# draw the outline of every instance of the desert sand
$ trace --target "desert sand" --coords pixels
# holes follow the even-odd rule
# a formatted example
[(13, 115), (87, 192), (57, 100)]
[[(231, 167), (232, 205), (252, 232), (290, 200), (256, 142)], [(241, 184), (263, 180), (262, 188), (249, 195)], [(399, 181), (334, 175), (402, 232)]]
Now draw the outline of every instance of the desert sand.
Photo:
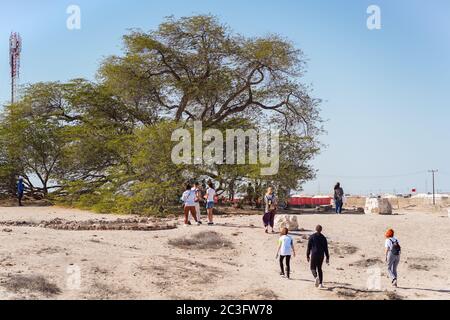
[[(183, 227), (181, 218), (173, 218), (178, 228), (169, 230), (149, 231), (76, 231), (56, 230), (38, 227), (10, 226), (1, 225), (5, 221), (32, 221), (37, 222), (59, 218), (73, 221), (94, 219), (113, 220), (124, 216), (101, 215), (79, 210), (56, 207), (0, 207), (0, 294), (0, 299), (269, 299), (450, 299), (450, 219), (445, 212), (399, 211), (390, 216), (355, 214), (299, 214), (298, 218), (302, 231), (292, 233), (298, 256), (292, 260), (292, 280), (280, 278), (278, 262), (275, 258), (278, 234), (264, 234), (260, 215), (243, 215), (239, 214), (216, 217), (216, 225)], [(316, 289), (305, 257), (307, 238), (317, 224), (322, 224), (330, 245), (331, 264), (324, 267), (325, 290)], [(384, 263), (384, 232), (389, 226), (395, 229), (403, 250), (399, 271), (399, 288), (391, 288)], [(207, 231), (220, 239), (208, 249), (179, 247), (185, 237), (201, 237)], [(368, 282), (376, 287), (369, 290)], [(377, 278), (380, 285), (377, 289)]]

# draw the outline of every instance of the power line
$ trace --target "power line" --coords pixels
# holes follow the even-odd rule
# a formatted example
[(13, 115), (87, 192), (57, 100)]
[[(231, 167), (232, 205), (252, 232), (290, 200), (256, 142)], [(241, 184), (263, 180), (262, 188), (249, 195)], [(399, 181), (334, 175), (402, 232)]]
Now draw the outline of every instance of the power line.
[(419, 171), (417, 172), (391, 175), (381, 176), (343, 176), (339, 175), (323, 174), (318, 174), (317, 177), (327, 177), (345, 179), (382, 179), (393, 178), (402, 177), (413, 176), (421, 174), (425, 174), (428, 172), (426, 171)]

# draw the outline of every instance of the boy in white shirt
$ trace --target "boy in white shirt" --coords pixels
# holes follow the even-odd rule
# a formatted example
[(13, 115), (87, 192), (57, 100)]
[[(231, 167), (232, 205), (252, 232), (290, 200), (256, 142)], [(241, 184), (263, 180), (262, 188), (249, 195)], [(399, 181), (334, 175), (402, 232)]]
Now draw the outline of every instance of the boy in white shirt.
[[(296, 256), (295, 252), (293, 239), (288, 234), (289, 231), (288, 228), (283, 228), (281, 232), (281, 236), (278, 241), (278, 248), (276, 257), (277, 259), (279, 255), (279, 260), (281, 271), (280, 275), (284, 277), (287, 276), (288, 279), (290, 279), (290, 264), (291, 256)], [(283, 260), (286, 259), (286, 276), (285, 274), (284, 265)]]

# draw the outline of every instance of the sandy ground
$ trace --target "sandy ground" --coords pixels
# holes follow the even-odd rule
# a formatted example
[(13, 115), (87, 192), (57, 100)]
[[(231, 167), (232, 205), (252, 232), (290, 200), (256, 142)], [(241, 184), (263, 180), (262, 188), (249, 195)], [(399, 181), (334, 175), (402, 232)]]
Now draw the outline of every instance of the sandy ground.
[[(292, 263), (292, 280), (279, 277), (279, 267), (275, 257), (278, 235), (266, 235), (261, 227), (261, 216), (216, 217), (217, 226), (202, 226), (180, 227), (173, 230), (144, 232), (132, 231), (65, 231), (31, 227), (0, 227), (0, 299), (450, 299), (450, 219), (447, 214), (404, 211), (392, 216), (350, 214), (346, 215), (304, 214), (297, 216), (304, 231), (293, 233), (298, 254)], [(53, 207), (0, 208), (0, 221), (33, 221), (50, 220), (57, 217), (69, 220), (116, 219), (117, 216), (95, 214), (78, 210)], [(331, 265), (324, 267), (326, 290), (316, 289), (305, 257), (307, 237), (318, 223), (322, 224), (331, 247)], [(399, 288), (394, 290), (390, 285), (383, 261), (384, 232), (389, 226), (395, 229), (402, 245), (403, 252), (399, 269)], [(233, 246), (210, 250), (179, 249), (169, 244), (169, 240), (198, 234), (206, 231), (215, 231), (231, 242)], [(38, 275), (43, 283), (24, 289)], [(22, 279), (22, 284), (11, 285), (11, 279)], [(48, 291), (46, 286), (54, 286)]]

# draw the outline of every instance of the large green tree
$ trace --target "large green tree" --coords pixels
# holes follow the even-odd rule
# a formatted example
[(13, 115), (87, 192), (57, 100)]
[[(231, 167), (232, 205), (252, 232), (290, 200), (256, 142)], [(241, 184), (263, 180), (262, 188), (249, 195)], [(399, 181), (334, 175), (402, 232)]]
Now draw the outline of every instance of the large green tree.
[(268, 183), (283, 185), (288, 189), (298, 189), (302, 182), (313, 177), (314, 173), (308, 162), (319, 150), (318, 136), (322, 131), (318, 107), (321, 101), (312, 97), (309, 88), (302, 81), (306, 63), (302, 52), (285, 39), (276, 35), (249, 38), (236, 34), (212, 16), (202, 15), (177, 19), (170, 17), (155, 30), (147, 32), (136, 30), (124, 37), (125, 49), (124, 55), (109, 57), (101, 66), (99, 76), (100, 82), (111, 90), (138, 125), (150, 126), (161, 119), (168, 119), (190, 126), (191, 121), (200, 120), (205, 128), (213, 127), (221, 130), (250, 127), (262, 130), (269, 128), (281, 130), (281, 165), (279, 174), (272, 178), (258, 177), (256, 167), (223, 165), (215, 166), (198, 166), (193, 169), (196, 174), (214, 178), (221, 186), (232, 192), (249, 179), (262, 179)]
[[(54, 82), (29, 85), (18, 102), (5, 108), (0, 125), (0, 191), (13, 190), (15, 177), (24, 174), (29, 191), (55, 196), (67, 203), (107, 211), (134, 213), (160, 212), (178, 201), (183, 181), (195, 179), (215, 179), (219, 190), (232, 197), (250, 181), (254, 182), (260, 194), (264, 186), (273, 185), (282, 193), (300, 188), (302, 183), (315, 175), (309, 162), (319, 150), (318, 137), (322, 130), (319, 109), (320, 100), (314, 98), (302, 79), (306, 64), (302, 52), (281, 36), (246, 37), (235, 33), (214, 16), (201, 15), (177, 19), (170, 17), (155, 30), (147, 32), (136, 30), (124, 36), (124, 51), (122, 55), (109, 57), (101, 64), (96, 82), (77, 79), (64, 83)], [(227, 164), (175, 165), (170, 158), (173, 145), (170, 134), (179, 127), (193, 131), (193, 121), (202, 121), (204, 129), (215, 128), (224, 133), (229, 129), (280, 130), (280, 170), (273, 176), (261, 176), (262, 164), (231, 165)]]

